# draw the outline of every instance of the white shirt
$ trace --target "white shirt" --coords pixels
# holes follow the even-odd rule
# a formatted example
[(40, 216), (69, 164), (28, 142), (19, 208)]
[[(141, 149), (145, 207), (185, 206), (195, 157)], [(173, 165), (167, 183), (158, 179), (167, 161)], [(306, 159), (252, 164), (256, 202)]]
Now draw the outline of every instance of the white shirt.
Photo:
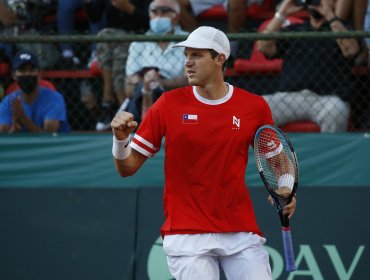
[[(157, 42), (132, 42), (129, 48), (129, 52), (126, 64), (126, 75), (129, 76), (135, 74), (145, 67), (156, 67), (160, 70), (160, 74), (164, 79), (169, 79), (178, 77), (184, 74), (185, 57), (183, 52), (183, 48), (171, 48), (176, 42), (169, 42), (168, 46), (163, 51)], [(187, 35), (188, 33), (184, 31), (177, 25), (174, 29), (174, 35)], [(152, 32), (148, 31), (146, 34), (152, 35)]]

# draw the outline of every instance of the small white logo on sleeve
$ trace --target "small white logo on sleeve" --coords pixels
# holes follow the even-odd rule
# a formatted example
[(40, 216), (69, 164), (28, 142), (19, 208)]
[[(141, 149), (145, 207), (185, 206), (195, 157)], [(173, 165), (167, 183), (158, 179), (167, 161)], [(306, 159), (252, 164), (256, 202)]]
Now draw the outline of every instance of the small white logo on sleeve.
[(233, 129), (240, 129), (240, 119), (235, 116), (233, 116), (232, 125), (233, 123)]

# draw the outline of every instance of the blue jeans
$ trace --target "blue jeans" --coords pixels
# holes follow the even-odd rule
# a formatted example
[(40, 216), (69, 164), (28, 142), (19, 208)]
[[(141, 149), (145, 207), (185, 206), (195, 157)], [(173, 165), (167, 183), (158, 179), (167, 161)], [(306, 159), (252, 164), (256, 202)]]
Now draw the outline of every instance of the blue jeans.
[[(75, 13), (78, 9), (83, 8), (84, 0), (58, 0), (57, 19), (57, 29), (59, 34), (71, 34), (75, 33), (74, 22), (74, 17)], [(101, 30), (105, 25), (105, 20), (103, 19), (96, 23), (90, 23), (90, 32), (93, 34), (97, 34), (99, 30)], [(66, 43), (61, 43), (60, 46), (61, 50), (72, 50), (72, 44)], [(95, 50), (95, 44), (92, 44), (92, 50)]]
[[(134, 94), (129, 103), (127, 109), (127, 111), (133, 114), (134, 115), (134, 119), (139, 123), (141, 123), (141, 119), (142, 109), (141, 110), (142, 104), (142, 97), (143, 99), (142, 92), (143, 83), (138, 83), (135, 87)], [(163, 90), (158, 87), (153, 90), (153, 103), (162, 95), (163, 91)]]

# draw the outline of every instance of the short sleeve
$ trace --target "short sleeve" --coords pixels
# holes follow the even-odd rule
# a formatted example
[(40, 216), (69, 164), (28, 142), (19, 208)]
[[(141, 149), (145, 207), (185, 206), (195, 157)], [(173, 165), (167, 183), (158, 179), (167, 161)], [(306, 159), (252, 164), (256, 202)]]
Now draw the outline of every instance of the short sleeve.
[(142, 44), (136, 42), (132, 42), (129, 47), (128, 56), (126, 64), (126, 75), (129, 76), (133, 75), (139, 71), (142, 69), (141, 62), (140, 54), (142, 54)]
[(50, 99), (46, 107), (44, 120), (53, 120), (66, 121), (67, 119), (67, 115), (65, 102), (63, 97), (60, 93), (56, 92), (53, 92), (53, 93), (49, 95)]
[(11, 102), (11, 98), (10, 96), (6, 96), (0, 104), (0, 124), (3, 125), (11, 125), (12, 121)]
[(153, 105), (149, 110), (145, 116), (133, 138), (131, 143), (131, 147), (144, 155), (148, 157), (152, 157), (160, 150), (162, 139), (165, 136), (166, 128), (165, 109), (166, 97), (164, 93)]

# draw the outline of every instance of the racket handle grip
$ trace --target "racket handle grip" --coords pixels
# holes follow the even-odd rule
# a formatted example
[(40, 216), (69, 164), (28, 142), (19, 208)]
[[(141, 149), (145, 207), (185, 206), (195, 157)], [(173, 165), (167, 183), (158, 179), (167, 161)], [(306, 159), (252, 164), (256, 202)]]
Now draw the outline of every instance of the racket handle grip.
[(294, 254), (292, 241), (290, 228), (288, 227), (282, 227), (282, 236), (283, 240), (285, 257), (286, 267), (286, 271), (291, 272), (296, 270), (295, 259)]

